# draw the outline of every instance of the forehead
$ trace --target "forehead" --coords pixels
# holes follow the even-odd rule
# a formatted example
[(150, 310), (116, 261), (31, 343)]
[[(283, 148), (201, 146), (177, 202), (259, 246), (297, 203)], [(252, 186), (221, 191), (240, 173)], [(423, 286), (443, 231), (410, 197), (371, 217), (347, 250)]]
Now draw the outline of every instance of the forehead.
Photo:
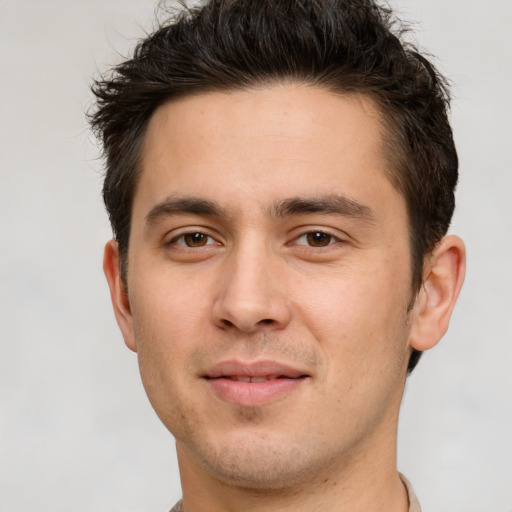
[(137, 204), (144, 203), (149, 207), (171, 194), (190, 195), (200, 194), (234, 207), (239, 203), (276, 201), (285, 196), (323, 195), (335, 192), (363, 201), (389, 185), (386, 159), (384, 155), (381, 117), (372, 100), (359, 94), (341, 95), (321, 88), (296, 85), (283, 85), (267, 88), (198, 94), (165, 103), (156, 110), (149, 122), (142, 149), (142, 169), (133, 212), (135, 217)]

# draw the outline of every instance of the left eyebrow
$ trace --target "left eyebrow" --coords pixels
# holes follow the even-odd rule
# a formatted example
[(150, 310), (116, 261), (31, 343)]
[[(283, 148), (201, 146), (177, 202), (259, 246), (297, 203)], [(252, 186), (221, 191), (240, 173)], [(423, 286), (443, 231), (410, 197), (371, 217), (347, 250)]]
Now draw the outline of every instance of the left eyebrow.
[(272, 206), (271, 212), (274, 216), (281, 217), (315, 213), (326, 214), (333, 214), (358, 219), (370, 224), (374, 224), (376, 219), (372, 210), (367, 206), (359, 203), (345, 196), (335, 194), (317, 197), (299, 197), (291, 198), (280, 201)]

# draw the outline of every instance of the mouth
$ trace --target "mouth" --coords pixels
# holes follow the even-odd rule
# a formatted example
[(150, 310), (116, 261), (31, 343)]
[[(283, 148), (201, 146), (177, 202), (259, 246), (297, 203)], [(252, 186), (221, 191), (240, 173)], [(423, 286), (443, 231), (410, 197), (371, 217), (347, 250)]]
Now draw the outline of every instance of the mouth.
[(223, 401), (240, 406), (261, 406), (290, 396), (299, 390), (311, 376), (302, 370), (271, 361), (262, 361), (251, 363), (244, 363), (237, 361), (227, 361), (218, 364), (211, 368), (203, 377), (214, 394)]
[(251, 362), (247, 362), (236, 360), (231, 360), (218, 363), (209, 369), (204, 376), (206, 379), (225, 378), (247, 381), (247, 379), (255, 379), (272, 380), (285, 378), (292, 379), (308, 376), (307, 372), (295, 367), (275, 361), (267, 360), (263, 360)]
[[(308, 375), (301, 375), (297, 377), (292, 377), (284, 375), (274, 376), (269, 375), (265, 376), (245, 376), (247, 375), (239, 376), (240, 375), (235, 376), (229, 375), (218, 377), (215, 378), (222, 378), (232, 380), (239, 382), (261, 383), (264, 382), (281, 379), (289, 379), (304, 378)], [(211, 378), (210, 376), (205, 378)]]

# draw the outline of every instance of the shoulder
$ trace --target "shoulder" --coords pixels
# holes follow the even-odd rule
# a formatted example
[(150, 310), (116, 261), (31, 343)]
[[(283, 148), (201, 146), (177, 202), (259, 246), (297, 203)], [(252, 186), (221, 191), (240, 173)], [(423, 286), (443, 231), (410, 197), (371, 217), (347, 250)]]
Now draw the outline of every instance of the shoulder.
[(180, 501), (176, 503), (176, 505), (169, 511), (172, 512), (183, 512), (182, 502), (180, 499)]

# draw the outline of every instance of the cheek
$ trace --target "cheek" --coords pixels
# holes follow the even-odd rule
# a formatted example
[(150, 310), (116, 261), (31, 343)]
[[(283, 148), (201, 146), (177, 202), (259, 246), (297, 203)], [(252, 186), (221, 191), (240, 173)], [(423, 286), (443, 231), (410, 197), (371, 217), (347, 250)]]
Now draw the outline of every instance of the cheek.
[(130, 296), (133, 316), (145, 332), (138, 337), (143, 341), (149, 335), (154, 338), (153, 343), (165, 343), (171, 346), (177, 343), (182, 336), (189, 336), (191, 331), (204, 327), (206, 319), (205, 315), (209, 308), (209, 300), (208, 293), (213, 283), (206, 283), (204, 279), (197, 275), (188, 276), (186, 273), (164, 268), (153, 273), (145, 272), (144, 277), (134, 284), (134, 294)]
[[(176, 425), (181, 425), (188, 417), (194, 417), (194, 403), (183, 399), (190, 384), (187, 374), (183, 371), (188, 365), (193, 353), (192, 344), (188, 342), (195, 334), (191, 330), (195, 324), (190, 311), (182, 301), (170, 299), (168, 294), (158, 295), (152, 292), (149, 299), (138, 296), (141, 300), (134, 301), (134, 325), (137, 348), (137, 356), (142, 383), (151, 404), (163, 424), (173, 432)], [(187, 424), (186, 429), (191, 430), (193, 425)]]
[(157, 276), (145, 274), (144, 279), (134, 283), (133, 292), (130, 297), (140, 370), (144, 385), (152, 402), (157, 394), (165, 390), (164, 395), (173, 396), (180, 386), (187, 385), (183, 381), (184, 369), (193, 356), (197, 340), (205, 339), (207, 322), (207, 301), (199, 283), (191, 283), (186, 279), (178, 280), (160, 271)]
[(396, 286), (383, 295), (382, 288), (392, 284), (392, 279), (376, 281), (376, 276), (364, 277), (352, 275), (337, 281), (327, 280), (315, 289), (310, 288), (311, 294), (302, 292), (301, 315), (307, 331), (311, 333), (319, 349), (326, 371), (321, 383), (324, 395), (331, 397), (329, 409), (332, 421), (345, 429), (363, 432), (366, 417), (369, 423), (380, 418), (385, 414), (390, 403), (399, 402), (406, 372), (407, 342), (409, 331), (405, 314), (405, 287)]
[(408, 329), (405, 314), (411, 287), (405, 277), (398, 272), (394, 273), (387, 268), (387, 272), (373, 264), (372, 267), (323, 276), (304, 282), (298, 291), (295, 306), (299, 312), (298, 316), (317, 340), (328, 352), (330, 358), (343, 358), (343, 365), (356, 367), (361, 371), (397, 357), (397, 352), (405, 350)]

